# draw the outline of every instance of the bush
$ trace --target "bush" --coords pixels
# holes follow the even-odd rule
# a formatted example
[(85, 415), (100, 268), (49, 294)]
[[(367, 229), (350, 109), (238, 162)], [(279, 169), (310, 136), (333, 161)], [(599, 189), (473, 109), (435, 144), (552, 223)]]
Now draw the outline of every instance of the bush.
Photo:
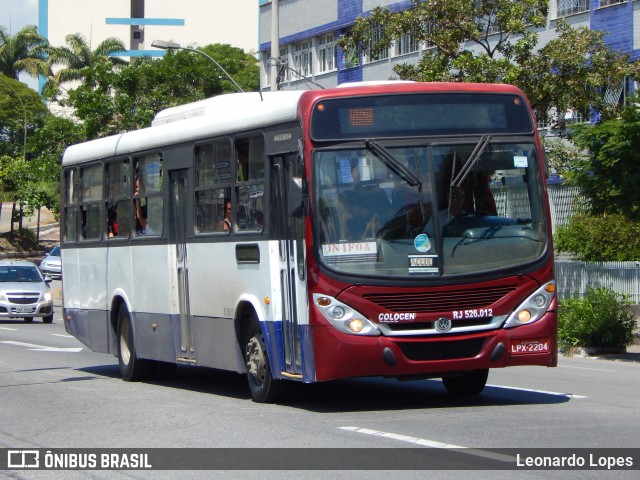
[(634, 261), (640, 259), (640, 223), (633, 222), (621, 215), (611, 215), (596, 217), (585, 215), (577, 215), (572, 217), (567, 225), (559, 226), (554, 237), (554, 244), (557, 251), (571, 253), (577, 260), (589, 262), (624, 261)]
[(573, 298), (560, 301), (558, 313), (558, 340), (560, 348), (570, 351), (577, 347), (598, 347), (611, 350), (619, 349), (631, 345), (637, 327), (637, 323), (629, 308), (629, 303), (625, 295), (614, 292), (606, 288), (590, 288), (584, 298)]

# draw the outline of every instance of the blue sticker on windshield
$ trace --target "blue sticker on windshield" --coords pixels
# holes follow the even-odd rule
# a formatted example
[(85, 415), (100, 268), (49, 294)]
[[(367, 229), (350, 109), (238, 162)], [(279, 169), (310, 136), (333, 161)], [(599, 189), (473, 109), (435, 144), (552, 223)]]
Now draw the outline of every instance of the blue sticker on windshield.
[(417, 251), (422, 252), (428, 252), (431, 248), (431, 243), (428, 236), (426, 234), (422, 233), (417, 236), (414, 240), (414, 245)]

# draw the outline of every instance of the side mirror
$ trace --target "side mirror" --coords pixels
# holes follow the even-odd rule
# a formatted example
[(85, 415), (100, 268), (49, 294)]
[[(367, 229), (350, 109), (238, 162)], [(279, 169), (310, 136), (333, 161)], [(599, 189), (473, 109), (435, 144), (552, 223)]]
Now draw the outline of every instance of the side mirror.
[(48, 284), (52, 282), (53, 279), (52, 278), (50, 275), (45, 275), (44, 278), (44, 282)]
[(287, 206), (288, 215), (297, 218), (306, 216), (307, 206), (307, 200), (305, 184), (301, 177), (291, 177), (287, 194), (288, 203)]

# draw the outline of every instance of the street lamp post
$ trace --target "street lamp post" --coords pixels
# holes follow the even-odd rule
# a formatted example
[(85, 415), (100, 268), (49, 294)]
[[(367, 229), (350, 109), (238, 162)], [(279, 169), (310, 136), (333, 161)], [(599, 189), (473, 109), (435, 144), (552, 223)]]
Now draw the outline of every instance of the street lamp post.
[(233, 84), (237, 88), (239, 92), (244, 92), (244, 91), (219, 63), (210, 56), (204, 52), (199, 50), (188, 47), (184, 47), (177, 43), (160, 40), (154, 40), (151, 45), (153, 47), (166, 50), (175, 49), (190, 51), (195, 52), (204, 56), (217, 66)]

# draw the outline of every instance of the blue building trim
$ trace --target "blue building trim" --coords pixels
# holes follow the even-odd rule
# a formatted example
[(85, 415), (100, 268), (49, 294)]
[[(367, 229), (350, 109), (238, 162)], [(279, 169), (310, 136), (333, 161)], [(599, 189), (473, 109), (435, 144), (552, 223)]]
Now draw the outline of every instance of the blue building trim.
[(105, 20), (106, 24), (111, 25), (143, 25), (166, 26), (185, 26), (185, 19), (157, 18), (106, 18)]
[[(48, 19), (48, 0), (39, 0), (38, 9), (38, 33), (42, 36), (48, 39), (48, 28), (49, 24)], [(46, 82), (46, 78), (42, 75), (38, 75), (38, 92), (41, 93)]]
[(166, 51), (162, 50), (158, 50), (154, 49), (155, 50), (128, 50), (115, 52), (109, 56), (114, 56), (121, 57), (119, 56), (138, 57), (161, 57), (165, 55)]

